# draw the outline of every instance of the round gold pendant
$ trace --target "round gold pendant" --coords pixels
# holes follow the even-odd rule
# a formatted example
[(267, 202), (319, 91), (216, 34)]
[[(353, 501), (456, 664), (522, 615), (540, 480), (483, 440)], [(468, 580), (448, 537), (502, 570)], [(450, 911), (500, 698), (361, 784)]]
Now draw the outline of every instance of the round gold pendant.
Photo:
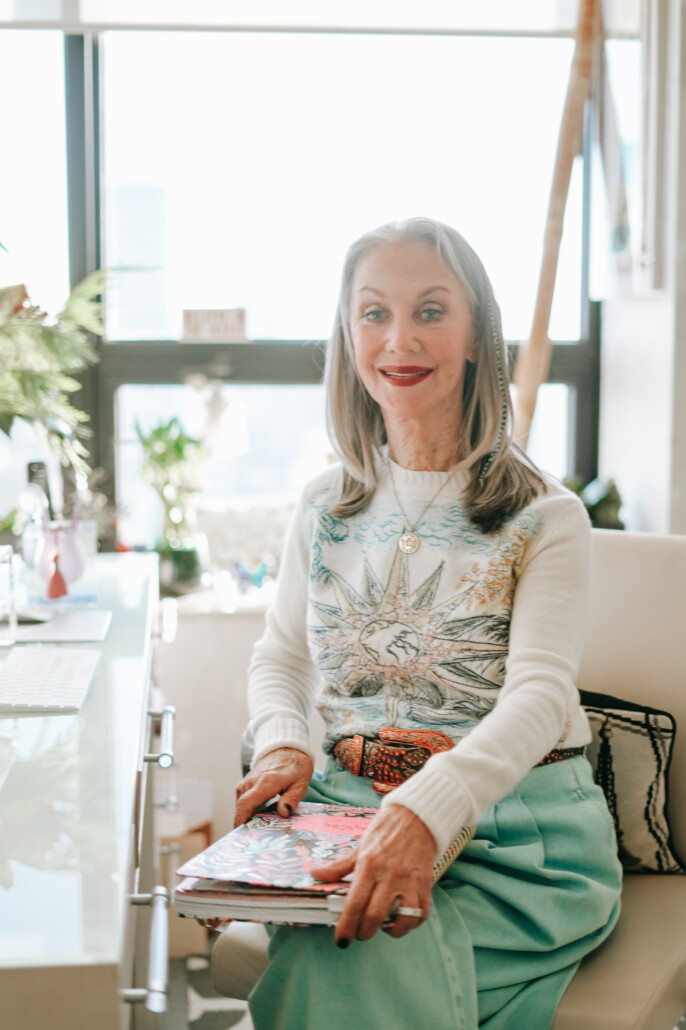
[(398, 543), (399, 548), (403, 553), (410, 554), (414, 553), (419, 549), (420, 543), (419, 537), (413, 531), (409, 531), (402, 534)]

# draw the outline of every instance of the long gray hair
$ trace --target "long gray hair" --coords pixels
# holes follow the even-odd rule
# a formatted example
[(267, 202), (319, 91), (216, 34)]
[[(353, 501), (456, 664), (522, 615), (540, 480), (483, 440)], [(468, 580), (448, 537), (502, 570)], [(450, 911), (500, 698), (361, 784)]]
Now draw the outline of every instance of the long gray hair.
[(451, 227), (427, 218), (417, 218), (387, 224), (366, 234), (352, 244), (346, 255), (333, 333), (327, 347), (325, 373), (328, 430), (333, 445), (344, 466), (341, 496), (331, 512), (338, 517), (349, 517), (367, 505), (375, 491), (381, 466), (380, 450), (387, 441), (381, 409), (364, 387), (354, 360), (350, 328), (351, 283), (359, 261), (375, 245), (418, 240), (434, 248), (440, 260), (458, 277), (468, 296), (477, 346), (477, 360), (467, 364), (464, 381), (459, 461), (457, 467), (471, 472), (464, 498), (472, 522), (486, 532), (496, 531), (507, 517), (522, 509), (545, 485), (535, 465), (512, 443), (512, 409), (508, 384), (508, 362), (499, 309), (490, 280), (479, 257), (463, 237)]

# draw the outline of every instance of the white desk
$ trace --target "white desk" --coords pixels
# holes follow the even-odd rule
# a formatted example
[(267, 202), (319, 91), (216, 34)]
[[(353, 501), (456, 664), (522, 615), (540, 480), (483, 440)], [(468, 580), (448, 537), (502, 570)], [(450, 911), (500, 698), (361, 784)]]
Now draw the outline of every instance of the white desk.
[(100, 607), (111, 609), (114, 616), (104, 643), (69, 645), (101, 649), (102, 653), (87, 698), (78, 715), (0, 717), (0, 1024), (4, 1030), (115, 1030), (157, 1025), (144, 1006), (122, 1002), (120, 990), (144, 985), (147, 962), (144, 928), (146, 909), (131, 906), (127, 898), (133, 890), (146, 891), (153, 886), (151, 823), (144, 819), (151, 763), (142, 761), (150, 747), (148, 705), (152, 621), (156, 612), (158, 584), (156, 555), (109, 555), (96, 558)]

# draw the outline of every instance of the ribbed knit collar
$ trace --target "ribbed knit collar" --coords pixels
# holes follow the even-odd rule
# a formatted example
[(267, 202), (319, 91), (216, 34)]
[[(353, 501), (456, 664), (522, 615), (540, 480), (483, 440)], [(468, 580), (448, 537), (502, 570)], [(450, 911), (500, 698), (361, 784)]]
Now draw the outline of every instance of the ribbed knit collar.
[(469, 481), (470, 475), (469, 470), (463, 469), (443, 471), (415, 470), (405, 468), (399, 465), (390, 458), (385, 447), (385, 463), (381, 471), (381, 476), (387, 475), (390, 489), (390, 480), (389, 469), (392, 469), (393, 481), (401, 499), (403, 495), (410, 496), (422, 496), (436, 492), (452, 474), (453, 482), (441, 493), (441, 498), (459, 495), (463, 493)]

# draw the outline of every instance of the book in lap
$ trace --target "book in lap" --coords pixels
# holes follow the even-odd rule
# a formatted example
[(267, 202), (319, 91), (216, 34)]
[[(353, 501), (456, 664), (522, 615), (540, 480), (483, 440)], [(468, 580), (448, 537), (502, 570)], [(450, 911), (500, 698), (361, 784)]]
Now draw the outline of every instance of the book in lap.
[[(273, 804), (178, 868), (177, 875), (185, 877), (174, 891), (174, 907), (180, 915), (193, 917), (247, 920), (278, 923), (335, 924), (342, 909), (350, 886), (350, 877), (336, 883), (322, 883), (311, 877), (310, 868), (339, 859), (353, 849), (379, 810), (375, 808), (336, 804), (301, 802), (292, 817), (281, 817)], [(434, 866), (434, 882), (439, 878), (473, 836), (473, 828), (464, 827), (453, 840), (449, 849)]]

